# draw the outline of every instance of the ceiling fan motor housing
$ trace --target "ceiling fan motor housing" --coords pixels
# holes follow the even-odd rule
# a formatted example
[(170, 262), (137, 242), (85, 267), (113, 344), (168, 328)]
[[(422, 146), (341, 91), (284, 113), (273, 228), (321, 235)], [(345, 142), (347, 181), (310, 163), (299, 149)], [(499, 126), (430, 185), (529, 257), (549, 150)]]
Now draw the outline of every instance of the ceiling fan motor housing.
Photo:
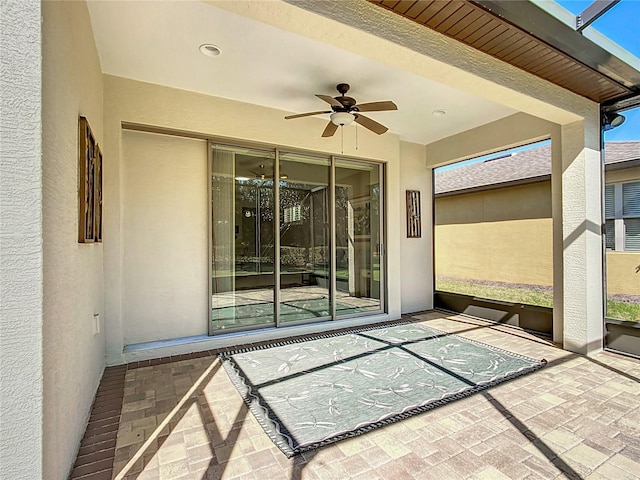
[(336, 112), (347, 112), (351, 111), (357, 102), (354, 98), (346, 96), (344, 95), (350, 90), (350, 85), (346, 83), (341, 83), (336, 86), (337, 91), (342, 95), (333, 98), (341, 104), (342, 104), (342, 108), (334, 105), (333, 104), (331, 108)]
[(331, 106), (332, 109), (337, 112), (348, 112), (351, 110), (355, 109), (356, 101), (354, 98), (345, 96), (339, 96), (333, 98), (342, 104), (342, 108), (334, 105)]

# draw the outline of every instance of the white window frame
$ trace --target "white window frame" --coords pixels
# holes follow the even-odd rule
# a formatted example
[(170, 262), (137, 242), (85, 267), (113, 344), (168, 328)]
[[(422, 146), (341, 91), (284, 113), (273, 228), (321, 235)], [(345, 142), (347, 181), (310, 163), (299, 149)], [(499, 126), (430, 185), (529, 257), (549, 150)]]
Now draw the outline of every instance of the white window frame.
[[(640, 219), (640, 216), (632, 215), (624, 215), (623, 208), (623, 184), (640, 183), (640, 180), (630, 180), (632, 181), (619, 182), (607, 184), (606, 186), (613, 186), (614, 190), (614, 216), (605, 216), (605, 220), (614, 220), (614, 250), (607, 248), (608, 251), (617, 251), (621, 252), (626, 251), (640, 251), (640, 250), (627, 250), (625, 247), (625, 239), (626, 235), (625, 224), (625, 220), (630, 219)], [(605, 213), (606, 211), (606, 204), (605, 206)]]

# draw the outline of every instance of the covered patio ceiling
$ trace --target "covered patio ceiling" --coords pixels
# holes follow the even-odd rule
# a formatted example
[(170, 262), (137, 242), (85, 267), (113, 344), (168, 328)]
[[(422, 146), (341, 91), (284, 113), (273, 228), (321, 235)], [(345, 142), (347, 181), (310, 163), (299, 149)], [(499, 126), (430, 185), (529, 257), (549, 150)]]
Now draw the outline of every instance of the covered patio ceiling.
[[(235, 2), (208, 2), (192, 1), (170, 2), (107, 2), (89, 1), (88, 6), (94, 35), (103, 73), (282, 110), (282, 128), (287, 128), (293, 122), (318, 122), (317, 133), (319, 138), (329, 115), (284, 121), (285, 115), (326, 109), (327, 105), (313, 95), (318, 94), (337, 96), (336, 85), (343, 82), (351, 84), (349, 95), (361, 103), (392, 99), (398, 106), (398, 111), (367, 113), (371, 118), (383, 124), (405, 141), (426, 144), (514, 114), (516, 110), (482, 97), (462, 91), (447, 84), (447, 79), (438, 81), (353, 53), (345, 38), (342, 49), (333, 42), (325, 42), (268, 24), (231, 11)], [(305, 7), (294, 2), (292, 6), (276, 2), (255, 2), (254, 10), (284, 9), (295, 17)], [(213, 59), (199, 53), (199, 46), (206, 43), (218, 45), (223, 53)], [(347, 27), (332, 21), (334, 34), (340, 38)], [(431, 112), (444, 110), (446, 115), (436, 116)]]
[[(375, 55), (365, 56), (354, 53), (347, 42), (354, 37), (341, 30), (350, 28), (346, 19), (368, 4), (390, 11), (598, 103), (616, 103), (622, 99), (637, 98), (640, 87), (639, 61), (631, 55), (614, 55), (594, 42), (532, 2), (492, 2), (485, 0), (428, 1), (369, 0), (365, 2), (338, 2), (331, 6), (311, 0), (285, 1), (295, 7), (335, 19), (333, 31), (336, 38), (326, 39), (264, 23), (225, 2), (208, 1), (160, 2), (88, 2), (92, 26), (103, 73), (278, 109), (287, 114), (323, 110), (327, 106), (314, 94), (337, 95), (335, 85), (345, 82), (351, 85), (350, 94), (360, 103), (392, 99), (399, 107), (398, 112), (375, 112), (369, 115), (405, 141), (427, 144), (517, 113), (513, 105), (500, 104), (498, 100), (457, 88), (446, 78), (424, 76), (376, 59)], [(222, 54), (213, 58), (204, 57), (197, 48), (206, 42), (221, 47)], [(318, 122), (318, 137), (329, 118), (321, 116), (281, 122), (284, 129), (291, 122)], [(281, 8), (268, 2), (257, 2), (255, 9)], [(386, 30), (397, 28), (397, 24), (388, 24)]]

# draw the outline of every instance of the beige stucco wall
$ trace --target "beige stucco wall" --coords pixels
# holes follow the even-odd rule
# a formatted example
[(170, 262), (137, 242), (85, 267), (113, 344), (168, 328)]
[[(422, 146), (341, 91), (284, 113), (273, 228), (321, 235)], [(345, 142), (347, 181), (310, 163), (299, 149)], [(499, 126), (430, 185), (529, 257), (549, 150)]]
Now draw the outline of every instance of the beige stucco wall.
[(39, 1), (27, 0), (20, 2), (0, 2), (0, 271), (0, 479), (38, 479), (43, 477), (42, 452), (45, 447), (42, 441), (42, 378), (43, 362), (42, 353), (43, 307), (42, 284), (42, 196), (41, 83), (41, 13)]
[(435, 219), (435, 265), (436, 275), (464, 279), (486, 280), (549, 286), (553, 285), (552, 221), (551, 216), (551, 184), (547, 181), (537, 183), (436, 198)]
[[(533, 184), (495, 189), (472, 193), (440, 197), (436, 199), (435, 248), (435, 259), (436, 276), (475, 280), (486, 280), (549, 286), (553, 286), (551, 196), (551, 183), (547, 181)], [(640, 295), (640, 274), (636, 270), (640, 265), (640, 252), (606, 252), (607, 276), (607, 293)], [(637, 168), (608, 172), (606, 176), (606, 182), (638, 179)]]
[[(607, 251), (606, 255), (607, 289), (607, 294), (625, 294), (640, 295), (640, 252), (621, 252)], [(608, 184), (620, 182), (637, 181), (640, 177), (640, 166), (626, 169), (607, 171), (605, 175), (605, 183)]]
[[(426, 148), (422, 145), (402, 142), (400, 147), (402, 167), (400, 176), (402, 201), (400, 207), (399, 217), (403, 219), (401, 227), (401, 249), (402, 273), (400, 277), (402, 301), (402, 313), (410, 313), (433, 308), (433, 274), (432, 237), (431, 233), (432, 217), (431, 201), (432, 189), (432, 170), (426, 167)], [(406, 238), (406, 207), (405, 194), (406, 190), (420, 190), (421, 210), (421, 222), (422, 234), (421, 238)]]
[(123, 315), (127, 320), (124, 330), (125, 345), (155, 340), (207, 334), (208, 245), (207, 236), (207, 141), (131, 131), (125, 131), (122, 136), (123, 164), (122, 182), (124, 215), (122, 229), (124, 248), (122, 279), (123, 301)]
[(43, 166), (43, 264), (44, 268), (43, 359), (44, 368), (43, 463), (44, 478), (66, 478), (72, 465), (87, 422), (93, 397), (98, 385), (105, 362), (103, 324), (97, 330), (94, 314), (98, 314), (101, 323), (103, 315), (103, 269), (102, 244), (78, 244), (78, 115), (86, 116), (106, 159), (111, 154), (103, 141), (103, 78), (93, 36), (87, 7), (84, 2), (42, 2), (43, 28), (42, 116)]
[(640, 177), (640, 167), (635, 167), (631, 168), (617, 170), (607, 171), (605, 175), (605, 183), (607, 184), (621, 182), (633, 181), (637, 181)]
[[(141, 195), (129, 198), (135, 183), (130, 178), (134, 173), (125, 153), (128, 144), (120, 124), (127, 122), (175, 129), (237, 140), (300, 148), (340, 155), (340, 137), (325, 139), (320, 136), (326, 121), (312, 118), (291, 122), (284, 121), (285, 112), (215, 97), (105, 75), (104, 151), (109, 153), (105, 158), (104, 217), (105, 306), (108, 364), (122, 363), (124, 345), (145, 338), (141, 331), (134, 332), (130, 327), (139, 321), (140, 304), (134, 308), (134, 299), (144, 298), (154, 302), (155, 321), (162, 325), (176, 324), (170, 313), (170, 302), (183, 302), (187, 298), (174, 299), (164, 296), (154, 296), (158, 285), (133, 281), (127, 264), (134, 251), (141, 252), (145, 248), (142, 241), (131, 243), (128, 236), (133, 225), (127, 217), (141, 199)], [(400, 191), (400, 140), (393, 134), (377, 135), (359, 130), (359, 150), (355, 150), (354, 130), (345, 129), (345, 155), (387, 161), (387, 220), (388, 224), (387, 253), (388, 276), (392, 279), (400, 278), (402, 266), (400, 245), (402, 234), (401, 212), (404, 208), (403, 195)], [(149, 225), (157, 237), (174, 246), (181, 241), (179, 236), (188, 234), (207, 241), (206, 227), (193, 222), (186, 232), (176, 232), (172, 226), (160, 222), (159, 216), (152, 214)], [(147, 262), (145, 277), (165, 278), (172, 273), (177, 274), (172, 281), (190, 284), (185, 270), (162, 271), (162, 263)], [(400, 282), (391, 280), (388, 289), (388, 310), (391, 317), (400, 317), (401, 295)], [(202, 180), (190, 175), (180, 189), (197, 191), (202, 188)], [(165, 189), (163, 203), (178, 199), (179, 191)], [(191, 335), (194, 330), (184, 324), (181, 330), (172, 330), (171, 335), (180, 336)], [(151, 170), (148, 175), (164, 184), (163, 173)], [(177, 171), (181, 166), (177, 159), (163, 164)], [(150, 333), (151, 321), (144, 319), (148, 326), (146, 335)], [(432, 292), (424, 292), (428, 298)]]
[(607, 275), (606, 282), (608, 295), (617, 294), (623, 294), (640, 295), (640, 252), (606, 252), (606, 267)]

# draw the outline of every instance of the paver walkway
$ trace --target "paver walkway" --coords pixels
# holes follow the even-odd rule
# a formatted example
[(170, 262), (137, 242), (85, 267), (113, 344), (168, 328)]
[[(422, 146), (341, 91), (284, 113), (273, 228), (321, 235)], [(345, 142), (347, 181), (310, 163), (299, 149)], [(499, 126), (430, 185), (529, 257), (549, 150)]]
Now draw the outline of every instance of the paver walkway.
[[(369, 479), (549, 479), (553, 478), (590, 479), (640, 479), (640, 361), (605, 352), (588, 358), (558, 349), (548, 341), (513, 328), (440, 312), (430, 312), (406, 318), (449, 332), (550, 362), (545, 368), (480, 393), (374, 431), (288, 459), (270, 441), (242, 401), (216, 357), (208, 353), (160, 360), (108, 370), (104, 380), (106, 398), (117, 403), (117, 378), (124, 393), (119, 420), (97, 419), (111, 425), (110, 434), (116, 441), (115, 449), (94, 450), (89, 454), (100, 460), (84, 461), (80, 454), (72, 478), (93, 479), (107, 478), (146, 479)], [(103, 428), (96, 437), (90, 425), (83, 443), (85, 451), (98, 444), (111, 445)]]

